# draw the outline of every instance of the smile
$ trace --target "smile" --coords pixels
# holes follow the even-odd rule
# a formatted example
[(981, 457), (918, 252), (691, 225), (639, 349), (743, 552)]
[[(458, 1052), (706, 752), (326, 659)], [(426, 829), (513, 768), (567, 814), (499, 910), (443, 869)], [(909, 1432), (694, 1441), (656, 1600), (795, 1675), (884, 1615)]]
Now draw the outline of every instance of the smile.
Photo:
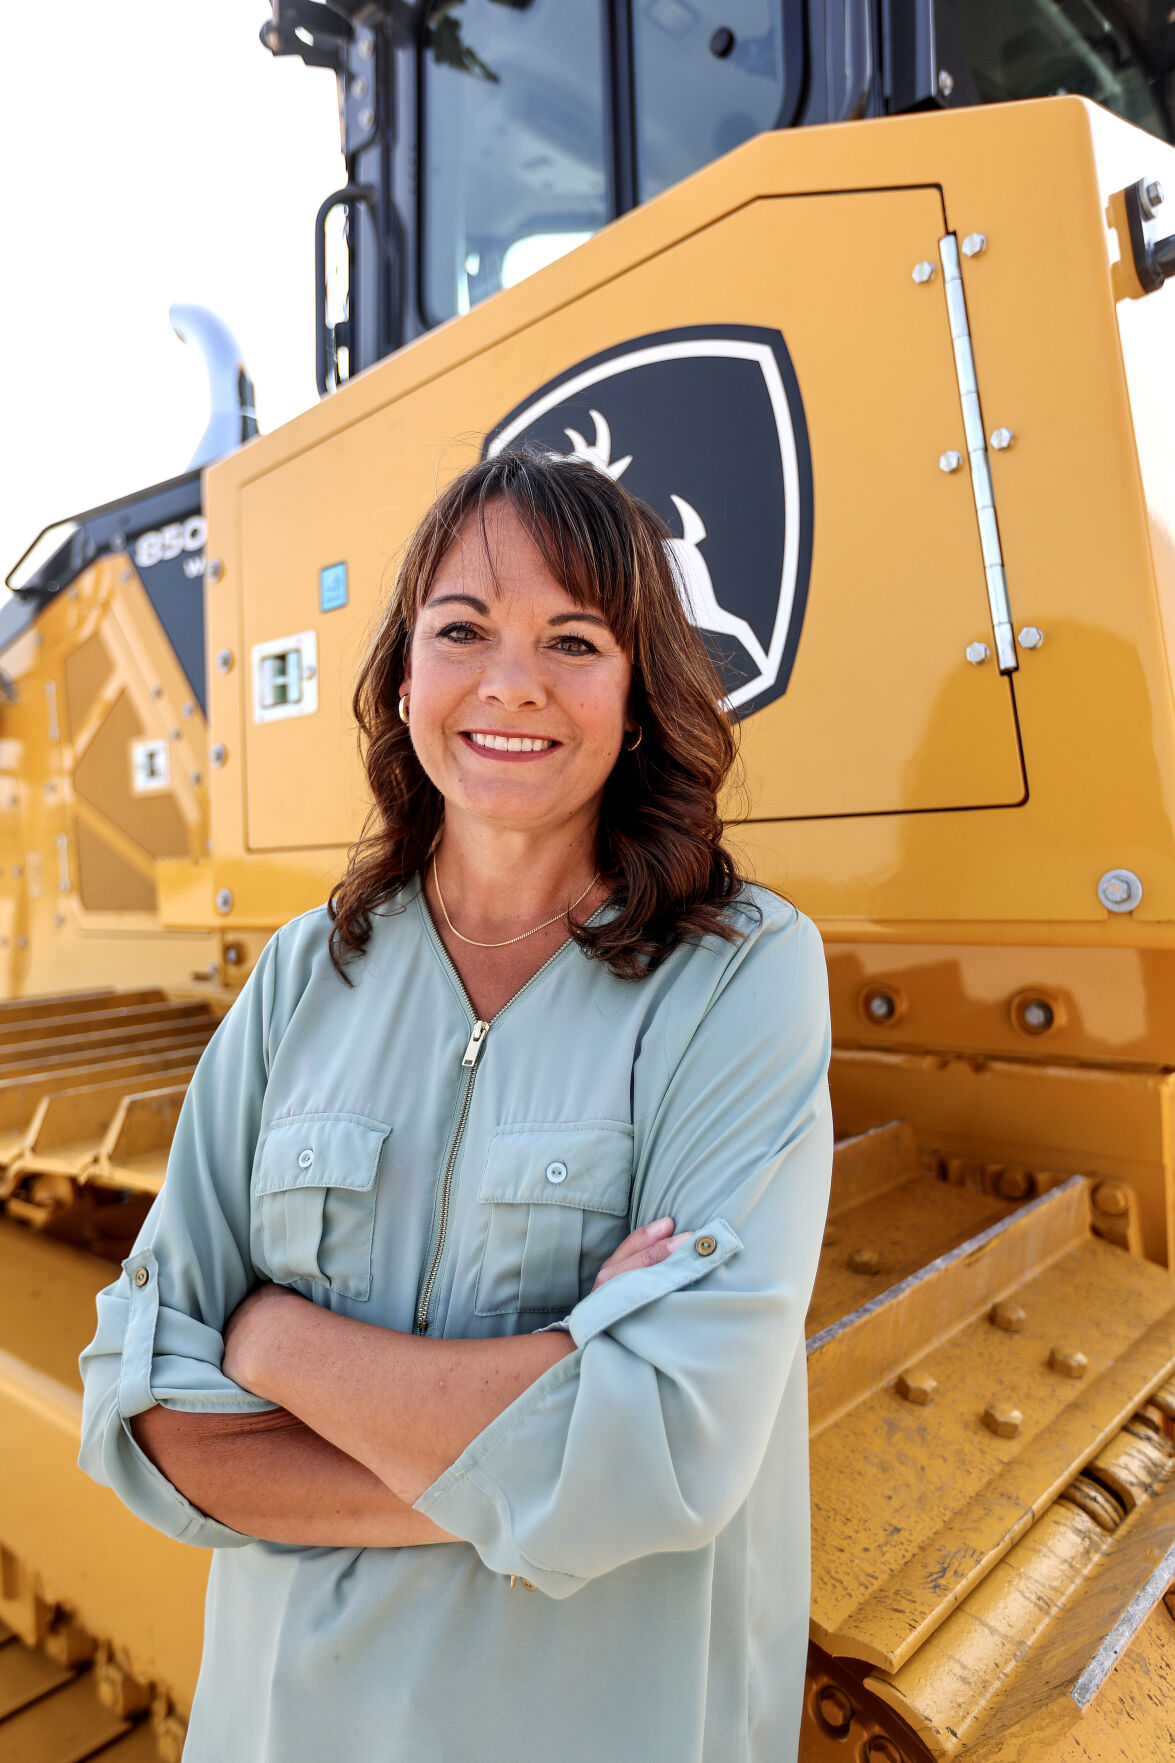
[(549, 751), (559, 743), (544, 737), (509, 736), (470, 731), (466, 731), (464, 738), (481, 751), (496, 753), (540, 753)]

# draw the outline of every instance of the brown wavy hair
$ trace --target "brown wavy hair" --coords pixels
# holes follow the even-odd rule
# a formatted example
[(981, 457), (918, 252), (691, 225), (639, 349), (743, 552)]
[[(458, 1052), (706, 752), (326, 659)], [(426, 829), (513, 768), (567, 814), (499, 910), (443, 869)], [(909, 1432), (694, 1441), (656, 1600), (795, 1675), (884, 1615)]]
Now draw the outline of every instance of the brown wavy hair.
[(578, 946), (623, 978), (642, 978), (684, 939), (710, 934), (733, 941), (741, 934), (728, 912), (746, 885), (725, 845), (717, 798), (736, 762), (735, 732), (719, 704), (722, 686), (699, 633), (685, 615), (666, 544), (670, 530), (654, 511), (589, 462), (514, 448), (472, 466), (448, 485), (428, 510), (407, 543), (397, 578), (359, 671), (352, 704), (374, 808), (329, 899), (331, 960), (345, 980), (345, 964), (363, 952), (371, 933), (371, 913), (424, 867), (443, 825), (443, 799), (422, 768), (398, 711), (398, 693), (415, 623), (444, 556), (467, 521), (477, 518), (486, 543), (486, 506), (504, 500), (530, 536), (551, 574), (577, 606), (598, 610), (632, 663), (629, 711), (643, 731), (636, 751), (622, 750), (605, 785), (597, 841), (597, 865), (615, 910), (606, 923), (567, 925)]

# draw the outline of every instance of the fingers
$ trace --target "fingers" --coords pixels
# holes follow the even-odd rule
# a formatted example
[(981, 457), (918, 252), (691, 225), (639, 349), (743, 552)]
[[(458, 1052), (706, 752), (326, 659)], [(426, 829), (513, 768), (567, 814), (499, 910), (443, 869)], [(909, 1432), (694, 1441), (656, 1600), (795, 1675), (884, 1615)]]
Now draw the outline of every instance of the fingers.
[(672, 1218), (664, 1218), (633, 1231), (602, 1266), (594, 1283), (593, 1290), (621, 1273), (657, 1264), (665, 1259), (679, 1247), (692, 1240), (695, 1233), (686, 1231), (668, 1237), (665, 1232), (672, 1229)]

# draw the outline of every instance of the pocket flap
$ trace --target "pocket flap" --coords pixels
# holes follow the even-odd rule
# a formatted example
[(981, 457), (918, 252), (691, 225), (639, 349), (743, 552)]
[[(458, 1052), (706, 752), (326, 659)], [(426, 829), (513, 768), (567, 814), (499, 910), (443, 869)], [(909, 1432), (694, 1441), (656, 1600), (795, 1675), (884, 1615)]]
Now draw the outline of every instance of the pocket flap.
[(497, 1204), (550, 1204), (620, 1216), (628, 1212), (633, 1174), (633, 1128), (625, 1122), (591, 1121), (587, 1122), (516, 1124), (497, 1128), (491, 1140), (478, 1195), (480, 1201)]
[(392, 1128), (387, 1124), (354, 1114), (320, 1113), (275, 1120), (267, 1129), (260, 1143), (253, 1189), (259, 1195), (310, 1187), (369, 1190), (374, 1184), (383, 1143)]

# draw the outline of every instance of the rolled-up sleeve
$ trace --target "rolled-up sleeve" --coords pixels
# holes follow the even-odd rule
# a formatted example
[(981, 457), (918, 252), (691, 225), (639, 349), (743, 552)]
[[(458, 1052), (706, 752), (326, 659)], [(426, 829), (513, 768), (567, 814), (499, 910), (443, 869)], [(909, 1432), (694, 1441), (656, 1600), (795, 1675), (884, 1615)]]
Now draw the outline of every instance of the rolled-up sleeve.
[[(665, 1081), (636, 1074), (638, 1138), (633, 1224), (668, 1215), (693, 1238), (657, 1266), (617, 1276), (584, 1298), (563, 1321), (577, 1347), (497, 1417), (417, 1500), (417, 1509), (474, 1546), (489, 1569), (524, 1577), (557, 1598), (640, 1556), (703, 1547), (723, 1529), (747, 1498), (765, 1455), (789, 1375), (803, 1348), (803, 1332), (828, 1202), (833, 1146), (826, 1078), (830, 1047), (826, 968), (819, 936), (809, 920), (781, 908), (732, 957)], [(665, 1069), (665, 1040), (643, 1050), (640, 1064)], [(658, 1089), (648, 1121), (640, 1122), (641, 1083)]]
[(135, 1441), (129, 1421), (155, 1404), (191, 1412), (234, 1413), (268, 1411), (274, 1404), (241, 1388), (221, 1372), (224, 1322), (257, 1282), (249, 1249), (249, 1182), (267, 1076), (277, 937), (273, 938), (200, 1058), (182, 1107), (168, 1161), (167, 1174), (118, 1280), (97, 1295), (97, 1332), (78, 1360), (84, 1386), (80, 1467), (96, 1481), (111, 1488), (137, 1516), (175, 1539), (204, 1547), (242, 1545), (253, 1539), (200, 1512), (161, 1472)]

